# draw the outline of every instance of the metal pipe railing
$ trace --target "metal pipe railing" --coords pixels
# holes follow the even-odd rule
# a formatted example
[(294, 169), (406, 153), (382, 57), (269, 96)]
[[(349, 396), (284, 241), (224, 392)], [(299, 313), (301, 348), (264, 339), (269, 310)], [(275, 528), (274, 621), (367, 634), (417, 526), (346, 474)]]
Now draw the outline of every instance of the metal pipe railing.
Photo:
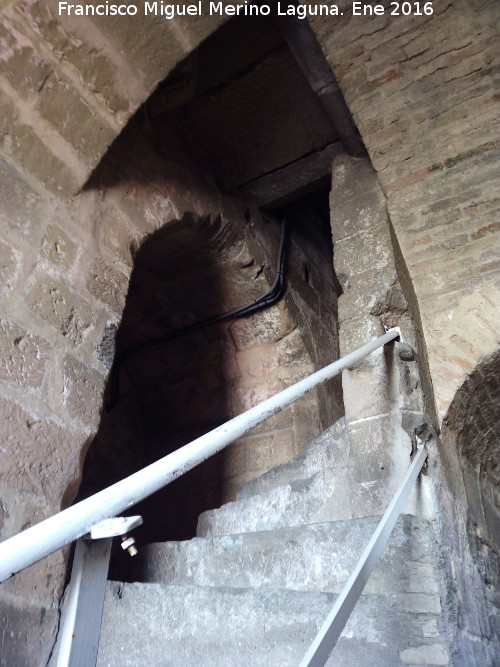
[(0, 544), (0, 582), (77, 539), (90, 532), (91, 527), (103, 519), (116, 516), (154, 493), (221, 450), (256, 426), (274, 415), (323, 382), (332, 378), (353, 365), (373, 351), (398, 337), (400, 333), (398, 329), (393, 329), (326, 367), (314, 373), (163, 458), (122, 480), (24, 531)]

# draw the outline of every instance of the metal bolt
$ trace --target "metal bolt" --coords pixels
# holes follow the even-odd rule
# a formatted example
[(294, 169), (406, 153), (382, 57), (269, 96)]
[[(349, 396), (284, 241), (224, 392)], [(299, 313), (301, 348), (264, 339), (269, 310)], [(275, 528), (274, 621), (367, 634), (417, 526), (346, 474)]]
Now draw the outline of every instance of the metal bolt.
[(123, 535), (121, 539), (122, 539), (121, 545), (122, 549), (126, 550), (129, 552), (130, 556), (135, 556), (138, 552), (138, 551), (135, 545), (135, 539), (126, 535)]

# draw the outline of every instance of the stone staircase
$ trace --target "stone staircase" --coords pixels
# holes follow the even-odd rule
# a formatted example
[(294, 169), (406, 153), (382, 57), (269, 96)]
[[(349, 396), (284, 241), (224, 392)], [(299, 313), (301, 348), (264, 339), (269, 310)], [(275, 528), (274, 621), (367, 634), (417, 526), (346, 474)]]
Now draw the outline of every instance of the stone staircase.
[[(297, 666), (333, 604), (374, 531), (380, 517), (366, 516), (354, 483), (345, 423), (341, 420), (307, 445), (305, 453), (242, 487), (236, 501), (200, 515), (197, 537), (189, 541), (152, 544), (142, 550), (137, 564), (139, 584), (108, 582), (98, 661), (99, 667), (131, 665), (223, 667), (244, 666)], [(410, 515), (401, 515), (389, 543), (328, 663), (342, 666), (449, 665), (445, 636), (442, 630), (434, 528), (430, 520)]]

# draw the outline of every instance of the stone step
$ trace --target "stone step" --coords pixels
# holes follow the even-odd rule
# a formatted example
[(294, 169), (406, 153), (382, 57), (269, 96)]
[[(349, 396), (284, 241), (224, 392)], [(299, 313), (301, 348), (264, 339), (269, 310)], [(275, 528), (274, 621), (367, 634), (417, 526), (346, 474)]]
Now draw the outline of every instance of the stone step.
[[(170, 586), (162, 584), (124, 584), (108, 581), (97, 666), (102, 667), (136, 667), (141, 664), (162, 667), (256, 667), (296, 667), (334, 603), (335, 595), (320, 593)], [(415, 614), (402, 609), (397, 596), (362, 596), (327, 665), (345, 667), (380, 667), (411, 664), (448, 665), (444, 647), (437, 635), (436, 618), (425, 614)]]
[(347, 466), (349, 462), (349, 443), (344, 418), (341, 418), (333, 425), (327, 429), (319, 436), (308, 443), (303, 453), (291, 460), (272, 469), (258, 478), (241, 486), (236, 493), (237, 501), (264, 492), (300, 479), (307, 479), (321, 470), (332, 467), (342, 468)]
[[(377, 526), (380, 517), (371, 517), (362, 519), (332, 522), (292, 528), (209, 538), (196, 538), (183, 542), (169, 542), (152, 544), (142, 548), (136, 562), (136, 580), (146, 582), (162, 582), (170, 584), (221, 587), (281, 589), (339, 592), (348, 579)], [(398, 521), (381, 559), (367, 585), (366, 592), (374, 594), (403, 593), (408, 595), (408, 604), (422, 610), (439, 611), (439, 599), (434, 566), (435, 542), (433, 526), (428, 520), (404, 514)]]
[(351, 481), (350, 469), (346, 468), (330, 467), (315, 474), (308, 479), (296, 480), (241, 500), (229, 503), (217, 509), (207, 511), (201, 514), (198, 520), (197, 537), (209, 537), (261, 531), (349, 519), (354, 517), (359, 518), (367, 514), (362, 504), (356, 502), (357, 496), (352, 490), (357, 485)]

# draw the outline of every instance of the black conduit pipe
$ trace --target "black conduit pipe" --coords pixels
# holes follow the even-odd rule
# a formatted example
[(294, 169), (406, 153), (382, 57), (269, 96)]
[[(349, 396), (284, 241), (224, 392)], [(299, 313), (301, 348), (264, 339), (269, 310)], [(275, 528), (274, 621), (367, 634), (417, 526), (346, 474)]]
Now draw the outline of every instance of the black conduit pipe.
[(120, 371), (124, 363), (131, 357), (143, 351), (170, 341), (177, 338), (194, 333), (207, 326), (250, 315), (273, 305), (283, 296), (285, 284), (286, 234), (286, 219), (283, 217), (280, 244), (278, 254), (276, 274), (273, 284), (269, 290), (255, 300), (230, 311), (207, 319), (181, 329), (176, 330), (130, 347), (125, 349), (116, 356), (111, 374), (109, 399), (106, 403), (106, 409), (109, 413), (115, 406), (119, 398), (120, 384)]

